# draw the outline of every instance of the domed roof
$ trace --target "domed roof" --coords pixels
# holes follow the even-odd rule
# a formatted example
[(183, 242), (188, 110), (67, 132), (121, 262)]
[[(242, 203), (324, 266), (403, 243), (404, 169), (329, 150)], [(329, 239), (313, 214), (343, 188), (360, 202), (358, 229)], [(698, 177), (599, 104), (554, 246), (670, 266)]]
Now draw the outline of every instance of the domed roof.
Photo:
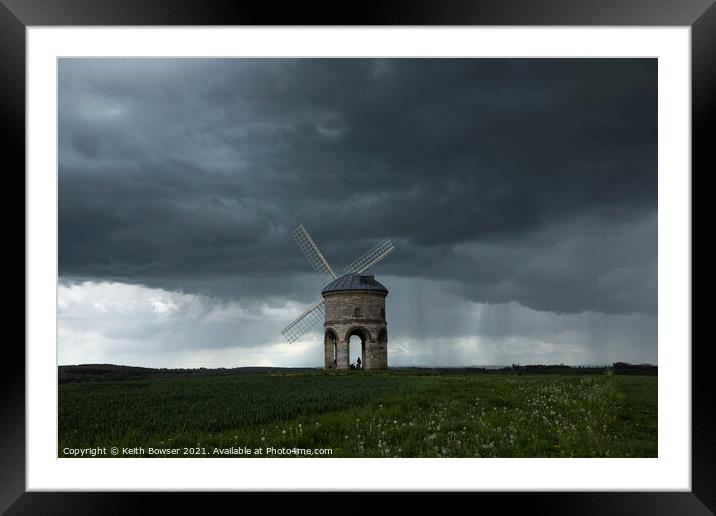
[(349, 273), (336, 279), (324, 287), (322, 291), (322, 295), (329, 293), (343, 291), (372, 291), (388, 293), (387, 288), (374, 279), (373, 275), (354, 273)]

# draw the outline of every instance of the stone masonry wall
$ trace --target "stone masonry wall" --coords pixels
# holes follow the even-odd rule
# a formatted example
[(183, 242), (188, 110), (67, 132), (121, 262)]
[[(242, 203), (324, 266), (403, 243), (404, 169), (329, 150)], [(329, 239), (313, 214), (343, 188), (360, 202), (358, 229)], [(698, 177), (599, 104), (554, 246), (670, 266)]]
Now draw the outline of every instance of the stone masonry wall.
[[(327, 336), (330, 329), (336, 336), (336, 346), (337, 356), (335, 357), (337, 369), (348, 369), (352, 357), (353, 361), (361, 352), (355, 349), (348, 350), (350, 337), (357, 334), (363, 342), (362, 364), (364, 369), (384, 369), (388, 367), (387, 360), (387, 333), (384, 341), (379, 341), (379, 336), (383, 330), (387, 331), (387, 325), (385, 317), (385, 293), (379, 292), (340, 292), (325, 294), (324, 299), (326, 308), (324, 329)], [(334, 348), (331, 339), (327, 337), (325, 341), (325, 364), (328, 369), (333, 368)]]

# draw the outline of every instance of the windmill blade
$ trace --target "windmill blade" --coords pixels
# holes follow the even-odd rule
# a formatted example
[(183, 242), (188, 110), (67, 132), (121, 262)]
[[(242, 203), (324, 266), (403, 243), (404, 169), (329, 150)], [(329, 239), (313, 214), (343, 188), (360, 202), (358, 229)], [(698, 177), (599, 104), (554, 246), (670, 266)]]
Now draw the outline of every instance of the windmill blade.
[(332, 269), (309, 234), (305, 227), (301, 223), (292, 233), (293, 237), (302, 251), (317, 273), (326, 274), (331, 280), (336, 279), (336, 277)]
[(369, 268), (379, 262), (394, 250), (394, 246), (389, 239), (383, 239), (376, 244), (372, 249), (360, 258), (344, 269), (345, 273), (361, 273)]
[(321, 300), (304, 312), (286, 327), (281, 332), (290, 344), (293, 342), (312, 328), (318, 321), (322, 321), (324, 319), (325, 309), (324, 301)]

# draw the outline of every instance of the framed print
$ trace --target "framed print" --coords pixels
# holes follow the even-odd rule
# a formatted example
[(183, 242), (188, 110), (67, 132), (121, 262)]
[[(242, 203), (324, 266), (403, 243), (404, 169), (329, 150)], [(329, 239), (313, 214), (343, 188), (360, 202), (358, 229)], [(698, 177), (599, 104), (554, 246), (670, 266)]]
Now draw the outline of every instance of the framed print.
[(143, 491), (335, 491), (362, 505), (372, 491), (400, 491), (523, 492), (524, 503), (567, 514), (587, 504), (610, 512), (659, 511), (696, 514), (713, 511), (713, 402), (703, 346), (691, 341), (691, 167), (708, 167), (716, 11), (709, 1), (675, 7), (586, 3), (581, 11), (554, 2), (533, 13), (520, 2), (483, 6), (417, 4), (367, 9), (351, 20), (304, 10), (279, 14), (227, 5), (202, 8), (97, 4), (5, 1), (1, 7), (4, 122), (18, 168), (26, 170), (26, 347), (8, 362), (2, 421), (2, 508), (11, 514), (76, 511), (90, 502), (100, 514), (118, 505), (135, 512)]

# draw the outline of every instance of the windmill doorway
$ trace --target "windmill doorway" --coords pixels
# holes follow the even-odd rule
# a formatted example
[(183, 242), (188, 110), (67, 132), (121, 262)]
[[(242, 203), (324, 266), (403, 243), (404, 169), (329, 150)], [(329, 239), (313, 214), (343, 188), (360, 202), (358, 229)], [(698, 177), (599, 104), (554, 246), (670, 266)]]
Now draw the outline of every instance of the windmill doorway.
[(366, 369), (366, 346), (368, 339), (367, 332), (361, 328), (357, 328), (350, 331), (347, 335), (349, 366), (351, 369), (360, 370)]

